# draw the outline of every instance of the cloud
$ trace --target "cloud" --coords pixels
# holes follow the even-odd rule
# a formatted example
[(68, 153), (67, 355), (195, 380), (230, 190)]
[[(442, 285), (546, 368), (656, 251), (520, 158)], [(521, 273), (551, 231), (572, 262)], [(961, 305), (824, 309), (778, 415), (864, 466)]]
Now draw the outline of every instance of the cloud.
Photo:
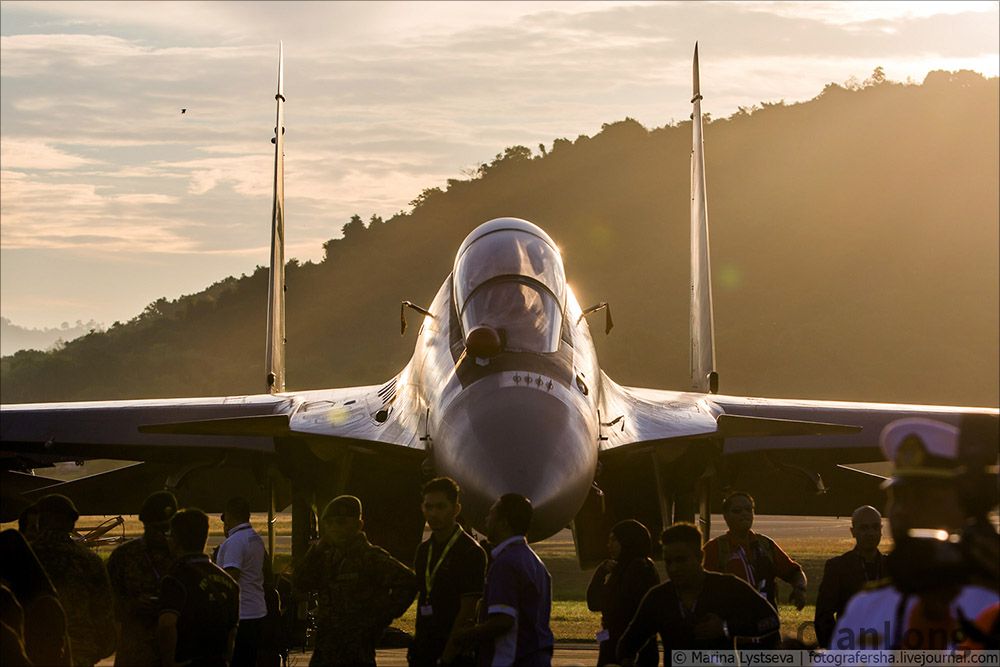
[(981, 14), (995, 11), (996, 3), (988, 1), (968, 1), (951, 0), (940, 2), (921, 1), (917, 2), (882, 1), (852, 2), (811, 0), (805, 1), (782, 1), (743, 2), (743, 6), (746, 10), (782, 16), (797, 17), (806, 17), (839, 26), (876, 20), (886, 21), (903, 19), (935, 17), (943, 15), (966, 14)]
[(189, 182), (188, 192), (193, 195), (203, 195), (223, 184), (230, 184), (237, 193), (250, 197), (263, 197), (271, 195), (273, 184), (273, 160), (266, 160), (261, 153), (257, 155), (237, 155), (226, 157), (213, 157), (184, 161), (165, 163), (160, 166), (171, 171), (188, 174)]
[(173, 204), (177, 202), (177, 197), (153, 193), (146, 194), (133, 194), (114, 196), (114, 201), (124, 204)]
[(58, 170), (67, 170), (86, 165), (95, 164), (95, 160), (80, 157), (35, 140), (11, 138), (4, 140), (0, 146), (0, 161), (5, 169)]
[(5, 193), (0, 202), (0, 216), (4, 220), (0, 230), (0, 241), (5, 249), (94, 247), (112, 251), (157, 250), (190, 248), (191, 241), (173, 232), (176, 222), (162, 214), (156, 215), (148, 206), (168, 204), (173, 199), (159, 195), (103, 195), (97, 186), (89, 183), (54, 183), (37, 181), (19, 172), (5, 170), (0, 173), (0, 188)]
[(4, 28), (0, 41), (3, 253), (13, 248), (116, 249), (142, 257), (204, 253), (247, 260), (267, 244), (272, 180), (276, 40), (286, 40), (286, 189), (289, 232), (300, 258), (318, 258), (321, 241), (336, 236), (351, 214), (391, 216), (426, 188), (439, 186), (515, 143), (530, 146), (599, 131), (602, 124), (631, 116), (650, 128), (689, 114), (691, 51), (694, 39), (701, 40), (704, 108), (717, 118), (764, 100), (802, 101), (818, 94), (826, 83), (866, 77), (879, 64), (891, 79), (920, 81), (928, 70), (967, 68), (997, 74), (997, 3), (677, 3), (560, 2), (492, 3), (103, 3), (47, 2), (0, 4)]

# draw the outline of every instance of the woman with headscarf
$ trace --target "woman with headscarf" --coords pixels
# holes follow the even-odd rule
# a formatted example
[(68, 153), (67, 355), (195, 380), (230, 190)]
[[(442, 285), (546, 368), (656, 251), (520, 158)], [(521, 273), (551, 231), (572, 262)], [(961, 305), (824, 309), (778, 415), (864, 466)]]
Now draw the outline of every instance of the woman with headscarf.
[[(603, 562), (595, 571), (587, 592), (588, 609), (602, 613), (602, 631), (598, 636), (600, 643), (598, 667), (615, 663), (617, 643), (627, 627), (640, 603), (648, 590), (659, 583), (660, 577), (651, 558), (652, 546), (649, 532), (643, 524), (634, 520), (626, 520), (618, 523), (612, 528), (608, 541), (610, 559)], [(658, 663), (658, 648), (654, 637), (638, 652), (636, 667), (655, 667)]]

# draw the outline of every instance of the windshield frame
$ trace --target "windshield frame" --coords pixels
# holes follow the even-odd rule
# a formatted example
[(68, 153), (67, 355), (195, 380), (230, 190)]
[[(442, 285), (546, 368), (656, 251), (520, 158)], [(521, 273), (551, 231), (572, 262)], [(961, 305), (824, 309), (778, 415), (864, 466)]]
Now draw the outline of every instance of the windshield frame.
[[(565, 311), (566, 293), (566, 280), (560, 252), (549, 240), (527, 229), (505, 227), (490, 231), (476, 238), (463, 249), (456, 258), (453, 272), (454, 278), (453, 289), (457, 309), (461, 315), (471, 297), (482, 287), (497, 279), (521, 279), (541, 285), (555, 300), (561, 312)], [(479, 259), (478, 254), (488, 252), (499, 234), (515, 241), (514, 252), (523, 253), (541, 249), (542, 270), (536, 269), (531, 258), (520, 257), (521, 271), (510, 271), (516, 264), (510, 256), (502, 257), (491, 266), (469, 267)], [(470, 285), (471, 278), (476, 278), (475, 283)]]
[[(470, 292), (461, 308), (456, 307), (459, 325), (463, 333), (463, 337), (468, 335), (470, 330), (480, 326), (488, 326), (501, 333), (504, 351), (550, 354), (558, 351), (561, 344), (565, 317), (564, 304), (560, 303), (556, 294), (547, 286), (539, 280), (520, 274), (502, 274), (486, 280)], [(469, 307), (477, 307), (477, 296), (482, 296), (491, 288), (512, 284), (525, 287), (538, 294), (544, 314), (544, 319), (535, 318), (534, 323), (528, 321), (529, 311), (525, 311), (521, 319), (491, 322), (487, 321), (467, 322), (467, 314), (471, 316), (477, 313), (469, 313)], [(534, 326), (533, 330), (525, 327), (540, 322), (544, 328)]]

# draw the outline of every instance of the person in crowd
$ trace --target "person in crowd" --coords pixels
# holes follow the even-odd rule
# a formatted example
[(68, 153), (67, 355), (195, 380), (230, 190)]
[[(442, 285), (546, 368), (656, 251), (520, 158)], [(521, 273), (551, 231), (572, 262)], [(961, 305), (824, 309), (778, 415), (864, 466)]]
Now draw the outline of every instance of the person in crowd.
[(250, 505), (248, 500), (242, 497), (235, 497), (227, 501), (222, 518), (227, 539), (219, 546), (215, 562), (240, 585), (240, 617), (232, 664), (237, 667), (245, 665), (256, 666), (258, 651), (267, 614), (264, 585), (265, 562), (267, 555), (263, 540), (250, 523)]
[(170, 520), (170, 541), (175, 560), (161, 582), (159, 597), (160, 606), (156, 633), (161, 663), (165, 667), (188, 665), (192, 667), (226, 667), (230, 664), (239, 620), (239, 586), (231, 577), (213, 563), (204, 551), (208, 535), (208, 516), (201, 510), (190, 508), (175, 513)]
[(728, 528), (726, 533), (709, 541), (705, 546), (704, 568), (709, 571), (734, 574), (748, 583), (773, 606), (777, 609), (777, 597), (776, 578), (780, 578), (793, 586), (789, 600), (799, 610), (803, 609), (806, 601), (807, 579), (801, 566), (793, 560), (769, 537), (752, 531), (755, 508), (754, 499), (746, 492), (734, 492), (723, 500), (723, 516)]
[(376, 644), (385, 629), (410, 606), (417, 591), (417, 583), (413, 571), (381, 548), (370, 543), (363, 531), (362, 504), (356, 496), (342, 495), (331, 500), (321, 514), (321, 539), (308, 550), (294, 572), (294, 584), (299, 593), (318, 592), (316, 645), (309, 665), (374, 665)]
[(554, 640), (550, 626), (551, 604), (551, 577), (545, 566), (528, 544), (525, 537), (530, 527), (533, 510), (530, 500), (519, 494), (510, 493), (502, 496), (492, 505), (486, 520), (487, 537), (494, 546), (491, 551), (492, 560), (487, 571), (485, 593), (480, 609), (479, 623), (473, 627), (460, 630), (456, 639), (461, 646), (478, 646), (480, 665), (516, 665), (520, 667), (548, 667), (552, 660)]
[(11, 667), (27, 667), (32, 664), (27, 656), (24, 641), (24, 615), (20, 604), (10, 589), (4, 584), (0, 582), (0, 664)]
[(866, 505), (856, 509), (852, 515), (851, 533), (855, 540), (855, 546), (850, 551), (826, 561), (816, 603), (814, 624), (817, 640), (820, 646), (828, 646), (838, 617), (842, 614), (849, 599), (862, 588), (875, 584), (887, 575), (885, 557), (878, 549), (882, 535), (882, 516), (874, 507)]
[(414, 639), (407, 653), (410, 666), (455, 665), (474, 665), (473, 657), (459, 655), (454, 637), (461, 628), (474, 624), (476, 605), (483, 593), (486, 568), (486, 554), (482, 548), (457, 522), (461, 509), (458, 484), (450, 478), (443, 477), (430, 480), (422, 489), (422, 512), (432, 535), (418, 546), (414, 560), (418, 586), (418, 606)]
[[(885, 457), (894, 463), (894, 474), (887, 482), (888, 497), (887, 514), (895, 544), (886, 561), (889, 579), (879, 588), (855, 594), (838, 620), (828, 644), (831, 649), (950, 649), (962, 643), (967, 636), (983, 634), (976, 622), (1000, 600), (996, 586), (990, 583), (998, 564), (978, 562), (976, 554), (982, 544), (997, 543), (996, 531), (989, 525), (985, 515), (996, 506), (996, 475), (986, 470), (997, 459), (996, 417), (988, 420), (985, 437), (963, 422), (962, 430), (944, 422), (922, 418), (908, 418), (895, 421), (884, 427), (879, 440)], [(969, 529), (969, 519), (985, 524), (985, 533), (963, 533), (961, 545), (951, 542), (949, 536)], [(976, 450), (984, 454), (986, 461), (976, 461)]]
[(171, 518), (177, 510), (177, 501), (171, 492), (159, 491), (147, 496), (140, 509), (139, 518), (144, 528), (143, 535), (117, 547), (108, 558), (107, 568), (115, 599), (115, 614), (119, 628), (118, 648), (115, 655), (115, 667), (159, 667), (160, 663), (156, 634), (160, 604), (159, 597), (161, 582), (171, 567), (173, 558), (168, 538)]
[[(590, 610), (602, 613), (602, 631), (598, 635), (600, 644), (598, 667), (616, 662), (616, 648), (623, 633), (648, 590), (660, 583), (660, 577), (651, 558), (652, 544), (648, 529), (640, 522), (633, 520), (625, 520), (616, 524), (611, 530), (608, 541), (609, 559), (596, 568), (587, 591), (587, 603)], [(658, 662), (658, 649), (654, 638), (639, 650), (636, 664), (642, 667), (655, 667)]]
[(18, 530), (30, 544), (38, 535), (38, 511), (37, 504), (31, 504), (23, 510), (18, 517)]
[(105, 565), (99, 556), (73, 540), (70, 535), (79, 516), (75, 506), (67, 496), (57, 494), (43, 496), (37, 503), (39, 534), (31, 546), (39, 562), (47, 573), (65, 611), (73, 663), (77, 666), (91, 666), (114, 652), (116, 636), (113, 595)]
[(778, 642), (780, 625), (776, 610), (755, 589), (736, 576), (706, 571), (703, 564), (702, 534), (695, 525), (678, 522), (662, 532), (663, 555), (668, 581), (651, 589), (644, 598), (618, 644), (617, 651), (620, 665), (634, 665), (635, 654), (659, 633), (664, 645), (664, 665), (672, 665), (671, 650), (696, 649), (717, 650), (732, 649), (737, 640), (745, 647), (771, 648)]
[(54, 587), (45, 571), (22, 534), (17, 530), (6, 530), (0, 533), (0, 582), (11, 591), (23, 612), (23, 632), (21, 638), (27, 658), (32, 664), (59, 667), (68, 666), (72, 663), (66, 616)]

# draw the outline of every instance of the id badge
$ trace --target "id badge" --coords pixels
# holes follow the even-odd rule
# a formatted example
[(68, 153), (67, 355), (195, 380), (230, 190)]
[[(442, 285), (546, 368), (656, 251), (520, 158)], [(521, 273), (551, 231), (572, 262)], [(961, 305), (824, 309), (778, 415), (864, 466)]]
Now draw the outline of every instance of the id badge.
[(419, 608), (419, 614), (424, 617), (428, 617), (433, 615), (433, 610), (431, 604), (421, 605)]
[(603, 629), (597, 633), (596, 632), (595, 638), (598, 642), (602, 642), (610, 640), (610, 635), (608, 629)]

